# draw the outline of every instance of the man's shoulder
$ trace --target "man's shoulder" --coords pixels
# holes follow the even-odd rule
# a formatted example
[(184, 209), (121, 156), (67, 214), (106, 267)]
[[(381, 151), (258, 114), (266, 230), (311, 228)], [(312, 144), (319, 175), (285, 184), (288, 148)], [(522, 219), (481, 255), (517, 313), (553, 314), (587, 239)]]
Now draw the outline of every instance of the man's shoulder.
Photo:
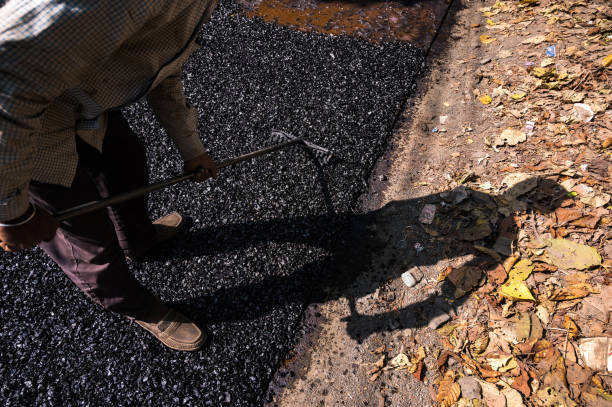
[(123, 24), (137, 24), (142, 23), (158, 13), (171, 0), (150, 0), (146, 1), (128, 0), (117, 1), (107, 0), (10, 0), (6, 1), (0, 0), (0, 40), (15, 39), (21, 39), (42, 34), (72, 24), (80, 25), (79, 22), (88, 21), (94, 24), (104, 24), (111, 27)]

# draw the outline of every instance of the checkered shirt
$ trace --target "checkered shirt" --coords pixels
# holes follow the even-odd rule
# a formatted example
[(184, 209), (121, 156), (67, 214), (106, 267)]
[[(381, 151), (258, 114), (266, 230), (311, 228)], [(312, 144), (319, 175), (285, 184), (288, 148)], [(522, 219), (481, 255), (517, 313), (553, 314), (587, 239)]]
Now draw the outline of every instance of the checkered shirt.
[(0, 10), (0, 222), (17, 218), (27, 210), (29, 182), (33, 180), (69, 187), (73, 181), (78, 161), (75, 134), (94, 147), (101, 150), (107, 123), (107, 111), (120, 108), (146, 97), (161, 124), (176, 143), (184, 160), (196, 157), (205, 151), (197, 132), (197, 114), (186, 104), (181, 79), (181, 66), (196, 48), (195, 39), (199, 26), (211, 16), (217, 0), (120, 0), (9, 0)]

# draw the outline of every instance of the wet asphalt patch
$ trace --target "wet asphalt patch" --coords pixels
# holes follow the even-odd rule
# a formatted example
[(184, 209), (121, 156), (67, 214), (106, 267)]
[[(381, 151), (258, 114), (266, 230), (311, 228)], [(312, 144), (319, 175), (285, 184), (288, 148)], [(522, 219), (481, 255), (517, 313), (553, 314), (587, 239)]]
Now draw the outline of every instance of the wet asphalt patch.
[[(268, 145), (267, 137), (273, 129), (282, 129), (334, 151), (340, 159), (328, 166), (321, 166), (301, 148), (293, 148), (221, 171), (217, 179), (201, 184), (185, 183), (151, 195), (150, 206), (153, 218), (177, 209), (189, 218), (189, 230), (171, 245), (157, 252), (145, 262), (131, 264), (135, 275), (146, 287), (208, 328), (210, 340), (202, 351), (182, 354), (165, 348), (137, 325), (94, 306), (38, 249), (20, 254), (0, 254), (0, 323), (0, 400), (6, 406), (148, 405), (261, 406), (269, 381), (291, 346), (302, 313), (318, 283), (332, 272), (335, 238), (365, 187), (365, 181), (377, 157), (382, 153), (398, 110), (410, 91), (423, 62), (419, 51), (403, 43), (374, 44), (350, 38), (309, 34), (244, 18), (232, 6), (222, 5), (199, 36), (204, 47), (192, 56), (184, 68), (186, 95), (199, 114), (201, 137), (213, 156), (220, 160)], [(182, 163), (175, 147), (167, 140), (146, 104), (134, 105), (124, 112), (134, 130), (143, 138), (148, 150), (152, 182), (180, 173)]]

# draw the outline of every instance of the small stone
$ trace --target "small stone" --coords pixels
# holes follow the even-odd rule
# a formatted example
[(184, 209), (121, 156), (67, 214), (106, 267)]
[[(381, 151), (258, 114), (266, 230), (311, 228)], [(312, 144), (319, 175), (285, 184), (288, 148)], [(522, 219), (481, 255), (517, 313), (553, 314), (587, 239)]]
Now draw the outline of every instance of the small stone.
[(402, 274), (401, 276), (402, 280), (406, 286), (411, 287), (415, 286), (423, 277), (423, 272), (418, 268), (420, 267), (415, 266), (410, 269)]
[(429, 321), (428, 326), (430, 328), (434, 330), (436, 329), (446, 322), (450, 320), (450, 315), (445, 312), (441, 310), (438, 311), (443, 313), (436, 316)]
[(404, 272), (401, 276), (402, 280), (407, 287), (411, 287), (415, 286), (417, 282), (413, 275), (409, 272)]
[(461, 396), (469, 400), (476, 399), (482, 399), (482, 390), (481, 386), (477, 380), (473, 377), (469, 376), (466, 376), (459, 379), (458, 382), (461, 388)]

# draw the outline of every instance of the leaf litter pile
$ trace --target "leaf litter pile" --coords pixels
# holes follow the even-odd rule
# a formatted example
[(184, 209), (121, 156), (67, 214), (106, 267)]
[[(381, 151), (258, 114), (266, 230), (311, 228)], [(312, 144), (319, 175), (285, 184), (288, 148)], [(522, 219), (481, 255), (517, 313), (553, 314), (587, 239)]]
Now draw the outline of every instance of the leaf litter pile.
[[(612, 7), (608, 1), (484, 1), (481, 23), (470, 26), (485, 57), (455, 61), (473, 68), (476, 79), (472, 100), (498, 129), (482, 136), (485, 153), (474, 166), (448, 175), (450, 190), (432, 195), (418, 220), (431, 241), (469, 243), (476, 260), (438, 269), (438, 276), (425, 281), (429, 287), (444, 287), (449, 311), (429, 320), (429, 327), (436, 330), (440, 343), (423, 347), (417, 338), (398, 350), (377, 349), (384, 354), (374, 363), (365, 364), (370, 380), (375, 381), (388, 370), (404, 369), (429, 385), (433, 400), (443, 406), (548, 406), (612, 406), (612, 331), (609, 320), (612, 309), (612, 218), (611, 214), (612, 78)], [(450, 137), (449, 116), (440, 116), (433, 130), (441, 146), (453, 148), (474, 143), (479, 131), (464, 123), (459, 136)], [(422, 374), (424, 370), (434, 371), (434, 381)], [(458, 151), (450, 156), (456, 158), (463, 154)], [(419, 187), (428, 185), (424, 182), (413, 185)]]

